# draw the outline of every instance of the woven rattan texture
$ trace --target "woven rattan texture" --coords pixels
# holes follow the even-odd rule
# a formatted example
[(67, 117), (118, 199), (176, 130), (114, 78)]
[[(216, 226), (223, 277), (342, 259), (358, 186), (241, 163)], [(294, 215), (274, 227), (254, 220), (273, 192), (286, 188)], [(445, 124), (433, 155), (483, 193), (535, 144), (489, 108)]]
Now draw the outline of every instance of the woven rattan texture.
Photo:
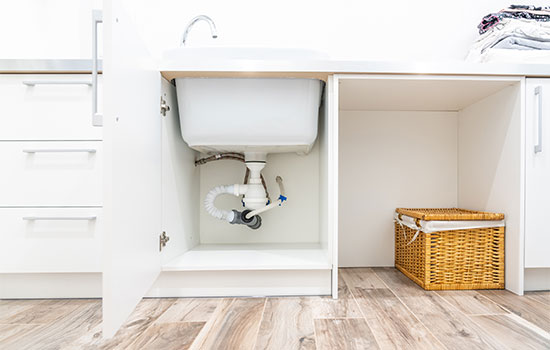
[(499, 220), (504, 220), (504, 214), (477, 211), (454, 208), (423, 208), (419, 209), (403, 208), (396, 209), (397, 213), (422, 220), (453, 221), (480, 220), (486, 221)]
[(428, 233), (420, 232), (415, 240), (411, 241), (417, 230), (408, 227), (395, 222), (395, 264), (398, 269), (426, 290), (467, 289), (504, 289), (504, 227), (497, 227), (443, 231)]

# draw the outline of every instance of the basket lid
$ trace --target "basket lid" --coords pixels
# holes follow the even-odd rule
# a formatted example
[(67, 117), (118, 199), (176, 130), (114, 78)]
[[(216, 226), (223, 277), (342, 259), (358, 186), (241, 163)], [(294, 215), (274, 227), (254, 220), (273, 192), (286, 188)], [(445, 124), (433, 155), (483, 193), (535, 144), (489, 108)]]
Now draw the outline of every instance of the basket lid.
[(397, 208), (396, 212), (400, 214), (426, 221), (447, 221), (456, 220), (460, 221), (475, 220), (504, 220), (504, 214), (500, 213), (494, 213), (477, 211), (455, 208)]

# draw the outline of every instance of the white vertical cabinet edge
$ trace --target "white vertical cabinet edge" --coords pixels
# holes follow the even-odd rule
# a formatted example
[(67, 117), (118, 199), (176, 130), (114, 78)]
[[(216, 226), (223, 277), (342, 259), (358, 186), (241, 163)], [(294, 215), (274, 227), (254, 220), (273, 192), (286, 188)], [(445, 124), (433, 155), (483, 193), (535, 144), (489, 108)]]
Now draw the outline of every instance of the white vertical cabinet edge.
[(521, 80), (521, 86), (520, 121), (521, 128), (520, 133), (520, 159), (521, 163), (520, 168), (520, 214), (519, 218), (520, 226), (520, 230), (518, 240), (519, 244), (518, 248), (518, 260), (517, 258), (518, 269), (517, 282), (513, 285), (508, 285), (506, 288), (519, 295), (524, 295), (524, 280), (525, 252), (525, 243), (526, 193), (526, 113), (526, 79), (524, 76)]
[(331, 238), (332, 260), (333, 267), (332, 272), (332, 298), (338, 299), (338, 209), (338, 125), (338, 112), (339, 108), (338, 101), (338, 75), (329, 76), (327, 83), (328, 95), (328, 133), (329, 155), (328, 159), (329, 169), (329, 175), (328, 179), (329, 189), (328, 203), (329, 207), (329, 234)]

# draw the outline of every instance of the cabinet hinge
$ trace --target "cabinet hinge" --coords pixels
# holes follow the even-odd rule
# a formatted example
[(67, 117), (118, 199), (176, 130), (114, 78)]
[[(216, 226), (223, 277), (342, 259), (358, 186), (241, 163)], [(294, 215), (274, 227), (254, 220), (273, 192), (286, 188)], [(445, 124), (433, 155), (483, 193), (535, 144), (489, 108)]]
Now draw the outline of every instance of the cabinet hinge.
[(170, 111), (170, 106), (167, 104), (166, 99), (165, 101), (161, 95), (160, 104), (160, 110), (162, 115), (165, 116), (167, 111)]
[(159, 239), (159, 251), (163, 251), (162, 250), (166, 245), (170, 238), (167, 236), (165, 231), (164, 231), (160, 234)]

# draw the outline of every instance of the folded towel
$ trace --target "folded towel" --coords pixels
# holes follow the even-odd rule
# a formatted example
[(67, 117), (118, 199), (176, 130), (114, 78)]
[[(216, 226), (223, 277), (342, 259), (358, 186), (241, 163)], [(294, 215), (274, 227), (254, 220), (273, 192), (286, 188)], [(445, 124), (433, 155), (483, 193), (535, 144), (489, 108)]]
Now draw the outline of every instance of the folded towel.
[(536, 38), (532, 38), (517, 36), (507, 36), (498, 41), (491, 46), (491, 48), (507, 49), (524, 50), (550, 50), (550, 40), (541, 40)]
[[(506, 60), (522, 60), (523, 55), (527, 60), (527, 55), (537, 60), (548, 59), (550, 52), (550, 7), (541, 7), (526, 5), (513, 5), (496, 13), (492, 13), (484, 17), (478, 26), (480, 37), (474, 42), (466, 59), (467, 61), (482, 62), (490, 61), (497, 57), (502, 57)], [(546, 52), (549, 54), (534, 54), (534, 52)], [(506, 50), (510, 51), (510, 54), (505, 54)]]
[(550, 63), (550, 50), (525, 50), (503, 49), (492, 48), (485, 51), (482, 55), (478, 56), (474, 62), (510, 63), (529, 63), (546, 64)]
[(485, 52), (485, 50), (492, 48), (497, 43), (503, 39), (512, 36), (546, 41), (550, 40), (550, 22), (537, 22), (520, 19), (505, 19), (500, 23), (489, 31), (482, 35), (473, 43), (468, 56), (468, 61), (477, 61), (477, 57)]

